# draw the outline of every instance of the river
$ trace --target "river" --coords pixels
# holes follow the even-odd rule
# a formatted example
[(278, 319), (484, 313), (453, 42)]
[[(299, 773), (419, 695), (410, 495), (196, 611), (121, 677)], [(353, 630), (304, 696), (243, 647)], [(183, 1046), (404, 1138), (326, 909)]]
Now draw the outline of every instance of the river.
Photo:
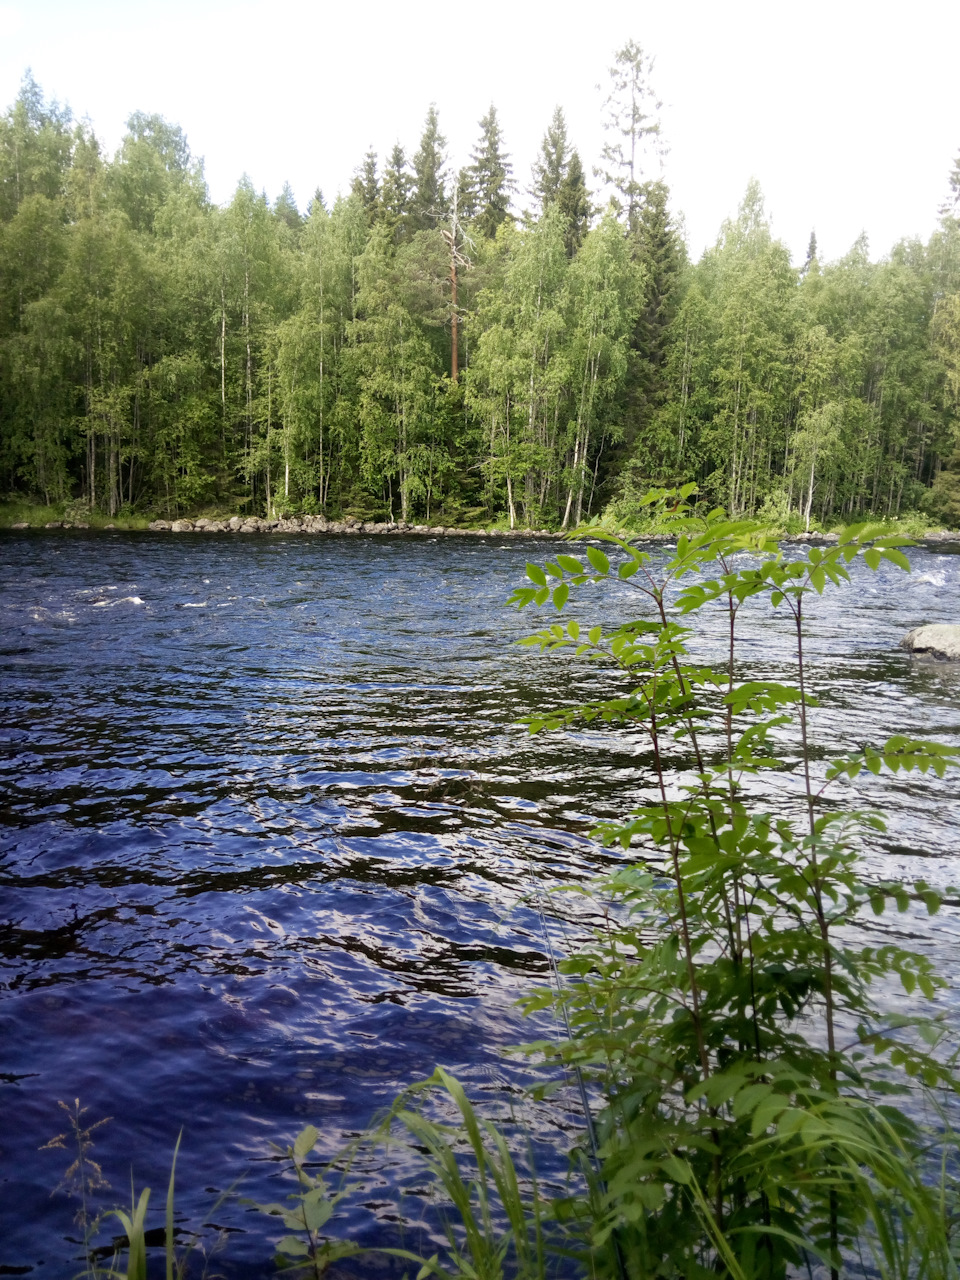
[[(307, 1121), (318, 1125), (324, 1151), (358, 1131), (403, 1088), (443, 1063), (488, 1101), (525, 1076), (501, 1051), (536, 1032), (516, 1012), (515, 998), (547, 975), (545, 936), (533, 887), (591, 874), (617, 858), (588, 839), (593, 820), (625, 811), (635, 795), (642, 748), (625, 733), (525, 734), (517, 717), (592, 692), (594, 669), (511, 645), (536, 623), (503, 607), (527, 560), (544, 560), (557, 544), (531, 539), (176, 535), (48, 531), (0, 535), (0, 1093), (2, 1097), (0, 1273), (59, 1278), (77, 1271), (76, 1204), (58, 1188), (71, 1153), (41, 1146), (67, 1126), (58, 1102), (79, 1099), (89, 1124), (110, 1117), (91, 1137), (106, 1181), (96, 1205), (128, 1202), (130, 1180), (153, 1187), (156, 1227), (178, 1131), (178, 1226), (224, 1242), (214, 1269), (229, 1278), (267, 1276), (277, 1228), (238, 1198), (275, 1199), (285, 1192), (272, 1142), (288, 1143)], [(960, 743), (960, 667), (915, 660), (896, 647), (903, 633), (919, 623), (960, 621), (960, 545), (910, 551), (914, 572), (856, 570), (853, 584), (828, 594), (811, 609), (811, 678), (823, 704), (814, 717), (815, 742), (832, 750), (900, 732)], [(889, 821), (865, 852), (869, 871), (945, 885), (960, 881), (960, 770), (951, 775), (857, 780), (856, 797)], [(908, 914), (875, 926), (931, 955), (953, 986), (941, 1003), (960, 1019), (960, 912), (949, 907), (931, 921)], [(790, 678), (787, 622), (759, 605), (744, 612), (744, 654), (766, 676)], [(359, 1237), (384, 1242), (399, 1230), (394, 1173), (383, 1167), (349, 1228)], [(579, 616), (620, 617), (629, 606), (624, 586), (605, 598), (591, 587)], [(577, 909), (550, 910), (549, 945), (562, 950)], [(561, 1107), (536, 1133), (546, 1146), (572, 1120)], [(700, 648), (709, 656), (722, 638), (709, 616)], [(239, 1178), (239, 1193), (213, 1207)]]

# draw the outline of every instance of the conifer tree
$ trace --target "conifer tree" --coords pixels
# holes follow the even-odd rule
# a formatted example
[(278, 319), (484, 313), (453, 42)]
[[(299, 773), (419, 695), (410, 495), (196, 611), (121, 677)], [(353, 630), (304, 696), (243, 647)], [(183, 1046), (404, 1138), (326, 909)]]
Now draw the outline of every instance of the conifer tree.
[(816, 267), (818, 260), (818, 247), (816, 234), (815, 230), (812, 230), (808, 244), (807, 252), (804, 264), (801, 270), (801, 274), (805, 276)]
[(489, 239), (494, 238), (499, 227), (509, 215), (510, 194), (514, 187), (511, 162), (503, 149), (503, 139), (495, 107), (492, 103), (489, 110), (479, 123), (482, 131), (477, 148), (472, 154), (472, 164), (469, 168), (469, 176), (472, 181), (476, 209), (475, 222), (480, 234)]
[(565, 243), (568, 257), (573, 257), (582, 244), (587, 232), (592, 212), (588, 190), (581, 161), (578, 152), (573, 150), (566, 173), (558, 189), (556, 202), (565, 224)]
[(567, 177), (572, 157), (568, 139), (566, 121), (561, 107), (557, 106), (542, 140), (539, 154), (532, 167), (532, 185), (529, 193), (537, 200), (541, 213), (556, 200)]
[(409, 170), (404, 149), (400, 144), (396, 143), (391, 152), (384, 174), (380, 192), (380, 217), (391, 229), (396, 244), (404, 237), (409, 214), (414, 181), (413, 177)]
[(480, 210), (476, 180), (476, 176), (471, 166), (467, 165), (461, 168), (455, 181), (458, 217), (463, 221), (471, 221), (475, 219)]
[(950, 193), (940, 210), (941, 216), (945, 218), (956, 218), (960, 213), (960, 155), (959, 153), (953, 164), (948, 180)]
[(436, 107), (432, 103), (428, 111), (419, 147), (413, 161), (415, 184), (411, 202), (410, 225), (412, 231), (431, 229), (447, 211), (444, 171), (446, 139), (441, 135)]
[(377, 153), (370, 147), (365, 155), (362, 166), (355, 176), (352, 185), (352, 191), (358, 195), (367, 214), (372, 219), (375, 215), (379, 206), (380, 192), (380, 185), (377, 172)]
[(640, 264), (644, 281), (643, 302), (636, 328), (635, 348), (650, 370), (650, 392), (658, 399), (663, 390), (659, 376), (665, 358), (668, 331), (676, 313), (680, 280), (685, 255), (682, 242), (672, 222), (667, 205), (668, 189), (663, 182), (649, 184), (640, 214), (635, 240), (635, 258)]
[(661, 131), (658, 113), (662, 106), (649, 83), (653, 62), (635, 41), (629, 40), (616, 54), (614, 66), (610, 68), (611, 90), (603, 105), (607, 115), (603, 126), (610, 136), (602, 150), (602, 165), (595, 169), (595, 174), (615, 189), (631, 233), (636, 229), (644, 191), (643, 166), (644, 151), (657, 147)]
[(286, 225), (295, 235), (299, 235), (303, 225), (303, 219), (300, 215), (292, 189), (289, 182), (285, 182), (281, 192), (274, 203), (273, 212), (275, 218)]

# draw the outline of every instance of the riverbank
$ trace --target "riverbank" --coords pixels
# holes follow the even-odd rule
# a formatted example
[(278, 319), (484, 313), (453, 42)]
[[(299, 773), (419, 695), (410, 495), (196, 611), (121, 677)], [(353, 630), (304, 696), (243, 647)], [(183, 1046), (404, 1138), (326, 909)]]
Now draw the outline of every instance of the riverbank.
[[(63, 513), (59, 508), (8, 504), (0, 507), (0, 529), (25, 530), (54, 529), (104, 531), (194, 533), (372, 535), (495, 538), (513, 537), (564, 538), (564, 532), (540, 528), (519, 527), (511, 528), (496, 524), (484, 527), (468, 527), (409, 523), (405, 521), (365, 521), (350, 516), (341, 520), (330, 520), (320, 515), (290, 516), (272, 519), (216, 513), (208, 516), (184, 517), (172, 520), (142, 516), (109, 517), (85, 512), (80, 516)], [(890, 529), (923, 545), (960, 542), (960, 531), (932, 528), (919, 532), (916, 520), (891, 522)], [(782, 543), (832, 543), (838, 540), (837, 530), (793, 533), (780, 533)], [(633, 536), (655, 543), (670, 543), (676, 541), (676, 533), (635, 530)]]

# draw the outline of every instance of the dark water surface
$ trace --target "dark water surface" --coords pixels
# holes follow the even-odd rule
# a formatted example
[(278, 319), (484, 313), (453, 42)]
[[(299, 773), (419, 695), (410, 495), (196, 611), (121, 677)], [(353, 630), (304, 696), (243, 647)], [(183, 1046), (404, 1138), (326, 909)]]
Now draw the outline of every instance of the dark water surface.
[[(99, 1203), (126, 1202), (130, 1178), (154, 1189), (157, 1226), (173, 1146), (182, 1127), (178, 1206), (182, 1227), (229, 1233), (215, 1269), (229, 1277), (270, 1275), (274, 1224), (233, 1199), (213, 1210), (217, 1196), (242, 1175), (241, 1195), (274, 1200), (285, 1191), (271, 1147), (314, 1122), (328, 1151), (366, 1124), (398, 1091), (443, 1063), (481, 1099), (520, 1075), (500, 1050), (537, 1032), (514, 1009), (516, 996), (547, 975), (545, 938), (531, 887), (597, 871), (614, 858), (587, 838), (594, 818), (623, 812), (635, 796), (644, 748), (625, 734), (527, 735), (513, 724), (521, 714), (591, 693), (594, 671), (510, 646), (534, 621), (502, 608), (527, 559), (543, 560), (556, 544), (524, 540), (181, 536), (55, 533), (4, 534), (0, 543), (0, 1095), (0, 1274), (64, 1277), (77, 1271), (75, 1203), (55, 1190), (71, 1156), (39, 1147), (66, 1126), (58, 1101), (79, 1098), (91, 1122), (108, 1116), (93, 1150), (112, 1188)], [(810, 645), (813, 681), (824, 702), (814, 723), (815, 741), (833, 750), (900, 732), (960, 742), (960, 668), (912, 659), (895, 646), (914, 624), (960, 620), (960, 553), (913, 549), (914, 573), (865, 573), (815, 606)], [(857, 780), (858, 801), (882, 810), (890, 827), (866, 852), (871, 871), (947, 884), (960, 880), (960, 777)], [(943, 1003), (959, 1016), (960, 917), (949, 909), (931, 921), (901, 915), (875, 927), (932, 955), (954, 987)], [(789, 678), (787, 622), (758, 607), (745, 618), (746, 654), (765, 676)], [(397, 1216), (393, 1173), (387, 1167), (353, 1226), (367, 1240), (387, 1241)], [(627, 611), (627, 588), (612, 597), (586, 596), (608, 620)], [(569, 907), (548, 923), (557, 948), (577, 925)], [(782, 779), (778, 807), (795, 804), (795, 783)], [(700, 651), (720, 651), (713, 621)]]

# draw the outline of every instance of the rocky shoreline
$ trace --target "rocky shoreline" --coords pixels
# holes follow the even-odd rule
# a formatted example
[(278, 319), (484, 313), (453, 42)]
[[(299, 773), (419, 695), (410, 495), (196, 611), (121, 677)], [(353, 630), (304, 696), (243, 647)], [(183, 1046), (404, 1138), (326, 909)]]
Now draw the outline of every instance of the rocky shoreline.
[[(321, 516), (299, 516), (275, 519), (234, 516), (223, 520), (182, 518), (171, 521), (160, 519), (150, 522), (147, 531), (181, 533), (301, 534), (418, 536), (447, 537), (530, 537), (560, 539), (566, 537), (564, 533), (543, 529), (521, 528), (508, 529), (496, 528), (467, 529), (455, 527), (414, 524), (405, 521), (367, 522), (351, 518), (341, 521), (329, 520)], [(781, 536), (780, 543), (828, 545), (838, 542), (839, 534), (810, 532)], [(960, 532), (940, 530), (913, 539), (919, 546), (960, 542)], [(92, 527), (86, 521), (48, 521), (42, 528), (87, 530)], [(640, 541), (663, 544), (676, 542), (676, 534), (650, 533), (633, 535)], [(25, 522), (19, 522), (10, 526), (14, 531), (38, 527)], [(116, 530), (113, 524), (98, 527), (104, 531)], [(124, 530), (137, 533), (143, 530)]]

